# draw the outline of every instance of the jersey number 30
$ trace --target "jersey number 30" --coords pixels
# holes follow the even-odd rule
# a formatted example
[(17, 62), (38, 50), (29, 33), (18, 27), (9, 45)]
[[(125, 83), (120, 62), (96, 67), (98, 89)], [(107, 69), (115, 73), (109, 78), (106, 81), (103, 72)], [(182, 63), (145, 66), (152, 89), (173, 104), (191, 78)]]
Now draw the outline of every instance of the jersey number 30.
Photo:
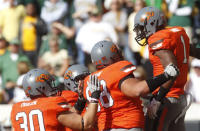
[[(35, 131), (34, 127), (33, 118), (34, 115), (37, 115), (38, 119), (38, 123), (39, 125), (40, 131), (45, 131), (43, 116), (41, 111), (37, 109), (35, 110), (30, 111), (30, 113), (28, 115), (29, 121), (30, 131)], [(28, 131), (28, 121), (27, 116), (25, 112), (19, 112), (18, 114), (17, 112), (16, 119), (18, 122), (19, 118), (23, 118), (23, 122), (24, 123), (20, 124), (20, 128), (24, 129), (24, 131)]]

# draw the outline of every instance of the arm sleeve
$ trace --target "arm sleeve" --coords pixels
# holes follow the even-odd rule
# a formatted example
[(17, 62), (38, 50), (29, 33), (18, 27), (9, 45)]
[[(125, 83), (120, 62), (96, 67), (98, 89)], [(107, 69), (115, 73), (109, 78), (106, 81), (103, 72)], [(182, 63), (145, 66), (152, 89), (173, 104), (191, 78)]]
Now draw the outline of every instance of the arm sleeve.
[(149, 45), (148, 49), (149, 47), (149, 52), (153, 54), (156, 52), (154, 51), (163, 50), (173, 50), (175, 48), (173, 42), (174, 41), (170, 38), (169, 37), (168, 35), (164, 34), (157, 34), (159, 35), (155, 35), (151, 40), (150, 38)]
[(62, 112), (67, 111), (69, 110), (70, 106), (67, 102), (63, 97), (58, 97), (56, 98), (54, 103), (55, 103), (53, 108), (56, 109), (57, 114), (58, 113)]

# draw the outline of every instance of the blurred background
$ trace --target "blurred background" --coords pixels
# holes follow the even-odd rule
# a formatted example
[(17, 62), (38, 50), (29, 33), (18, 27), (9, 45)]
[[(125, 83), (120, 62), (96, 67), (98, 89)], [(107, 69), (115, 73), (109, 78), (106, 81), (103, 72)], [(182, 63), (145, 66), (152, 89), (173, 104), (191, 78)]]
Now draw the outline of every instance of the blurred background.
[[(148, 59), (148, 47), (142, 47), (137, 44), (135, 40), (135, 33), (133, 32), (134, 18), (137, 12), (142, 8), (146, 6), (153, 6), (159, 8), (165, 13), (169, 26), (180, 26), (184, 27), (190, 39), (190, 43), (200, 48), (200, 0), (0, 0), (0, 131), (10, 130), (11, 124), (9, 118), (11, 108), (13, 103), (19, 102), (28, 99), (25, 95), (22, 88), (22, 80), (26, 72), (33, 68), (42, 68), (48, 71), (55, 76), (57, 85), (62, 85), (64, 72), (69, 66), (76, 63), (86, 65), (91, 71), (95, 71), (95, 67), (91, 64), (90, 55), (91, 49), (95, 43), (101, 40), (108, 40), (112, 41), (118, 45), (122, 51), (125, 59), (128, 60), (139, 67), (134, 73), (137, 78), (141, 79), (145, 79), (152, 76), (152, 66)], [(188, 81), (185, 87), (186, 92), (192, 93), (193, 98), (193, 102), (186, 115), (186, 127), (187, 131), (200, 131), (200, 60), (190, 57), (190, 71), (188, 75)]]

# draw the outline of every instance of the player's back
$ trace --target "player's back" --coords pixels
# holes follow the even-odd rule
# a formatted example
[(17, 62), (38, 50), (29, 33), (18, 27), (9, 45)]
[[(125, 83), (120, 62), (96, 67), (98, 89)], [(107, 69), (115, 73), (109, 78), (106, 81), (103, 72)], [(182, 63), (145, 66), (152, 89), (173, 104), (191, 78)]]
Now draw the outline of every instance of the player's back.
[[(132, 128), (136, 127), (139, 128), (143, 128), (144, 124), (144, 118), (140, 99), (139, 98), (129, 98), (124, 95), (121, 91), (119, 85), (120, 85), (120, 81), (124, 79), (126, 77), (130, 76), (136, 68), (136, 67), (129, 62), (127, 61), (120, 61), (118, 62), (113, 64), (96, 72), (92, 74), (96, 74), (101, 81), (101, 84), (103, 88), (103, 90), (100, 96), (100, 105), (98, 111), (98, 126), (99, 130), (102, 130), (114, 128)], [(89, 76), (85, 79), (84, 84), (84, 95), (88, 100), (91, 99), (89, 95), (89, 90), (87, 86), (87, 83), (89, 79)], [(133, 87), (134, 89), (134, 84)]]
[(57, 97), (48, 97), (38, 98), (33, 100), (21, 102), (14, 104), (12, 108), (11, 117), (12, 122), (14, 130), (17, 131), (61, 131), (65, 129), (58, 121), (57, 119), (57, 115), (62, 112), (68, 110), (68, 106), (64, 98), (63, 97), (59, 97), (55, 96)]
[(153, 66), (154, 72), (154, 76), (161, 74), (164, 70), (164, 69), (158, 57), (154, 55), (154, 52), (162, 49), (171, 50), (173, 53), (175, 55), (179, 70), (180, 70), (180, 75), (179, 75), (174, 83), (174, 84), (167, 95), (169, 97), (176, 97), (184, 93), (184, 91), (183, 89), (185, 84), (187, 80), (188, 67), (189, 51), (189, 39), (185, 31), (182, 27), (170, 27), (172, 28), (167, 28), (163, 30), (161, 30), (152, 35), (148, 40), (149, 46), (149, 54), (150, 60)]

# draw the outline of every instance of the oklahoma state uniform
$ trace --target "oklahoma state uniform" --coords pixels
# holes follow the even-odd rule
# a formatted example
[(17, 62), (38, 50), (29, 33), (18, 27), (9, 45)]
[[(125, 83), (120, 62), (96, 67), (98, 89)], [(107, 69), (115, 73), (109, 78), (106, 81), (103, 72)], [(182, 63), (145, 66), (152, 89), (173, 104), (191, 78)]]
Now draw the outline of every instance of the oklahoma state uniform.
[(75, 92), (67, 90), (63, 90), (65, 91), (62, 91), (62, 95), (61, 95), (64, 99), (65, 97), (65, 99), (69, 105), (70, 103), (71, 107), (72, 105), (73, 107), (76, 102), (78, 98), (78, 94)]
[(59, 97), (55, 96), (57, 97), (50, 97), (38, 98), (33, 100), (21, 102), (14, 104), (12, 108), (11, 115), (11, 119), (13, 127), (15, 130), (16, 131), (64, 131), (65, 129), (65, 127), (60, 124), (59, 123), (57, 119), (57, 115), (62, 112), (65, 111), (69, 110), (68, 106), (64, 98), (63, 97)]
[[(163, 30), (159, 31), (154, 34), (148, 39), (149, 47), (149, 58), (153, 66), (153, 70), (154, 76), (156, 76), (162, 73), (163, 73), (164, 69), (158, 57), (154, 55), (153, 55), (155, 51), (159, 50), (164, 49), (172, 51), (176, 58), (178, 67), (180, 71), (180, 75), (177, 78), (169, 92), (166, 96), (169, 97), (177, 97), (180, 95), (184, 94), (184, 86), (187, 80), (189, 52), (189, 39), (187, 35), (182, 27), (173, 27), (171, 28), (167, 28)], [(158, 89), (157, 90), (153, 93), (157, 93)]]
[[(120, 85), (122, 80), (131, 76), (133, 77), (133, 71), (137, 68), (129, 62), (127, 61), (119, 61), (102, 69), (95, 72), (92, 74), (96, 74), (101, 81), (101, 83), (103, 90), (100, 96), (100, 102), (97, 115), (98, 117), (97, 121), (98, 125), (98, 128), (100, 131), (109, 129), (122, 128), (128, 129), (133, 128), (143, 128), (144, 126), (144, 117), (141, 104), (139, 97), (134, 99), (126, 97), (121, 91), (120, 89)], [(89, 75), (84, 81), (84, 96), (87, 100), (91, 100), (90, 95), (89, 89), (87, 86), (87, 84), (89, 80)]]
[[(152, 120), (147, 117), (146, 120), (146, 130), (149, 131), (184, 131), (184, 120), (185, 112), (183, 112), (183, 111), (187, 104), (186, 99), (184, 92), (184, 86), (187, 80), (188, 67), (189, 51), (189, 39), (187, 35), (182, 27), (173, 27), (171, 28), (167, 28), (159, 31), (154, 34), (148, 39), (149, 47), (149, 54), (150, 60), (153, 66), (154, 77), (155, 76), (161, 74), (164, 70), (159, 58), (158, 57), (154, 55), (155, 51), (162, 50), (167, 50), (172, 51), (176, 59), (178, 67), (180, 71), (180, 73), (173, 85), (170, 89), (166, 96), (167, 98), (164, 99), (157, 113), (158, 117), (155, 118), (157, 119)], [(157, 94), (158, 90), (157, 88), (157, 90), (152, 93)], [(178, 118), (180, 119), (176, 118), (182, 113), (184, 114)]]

